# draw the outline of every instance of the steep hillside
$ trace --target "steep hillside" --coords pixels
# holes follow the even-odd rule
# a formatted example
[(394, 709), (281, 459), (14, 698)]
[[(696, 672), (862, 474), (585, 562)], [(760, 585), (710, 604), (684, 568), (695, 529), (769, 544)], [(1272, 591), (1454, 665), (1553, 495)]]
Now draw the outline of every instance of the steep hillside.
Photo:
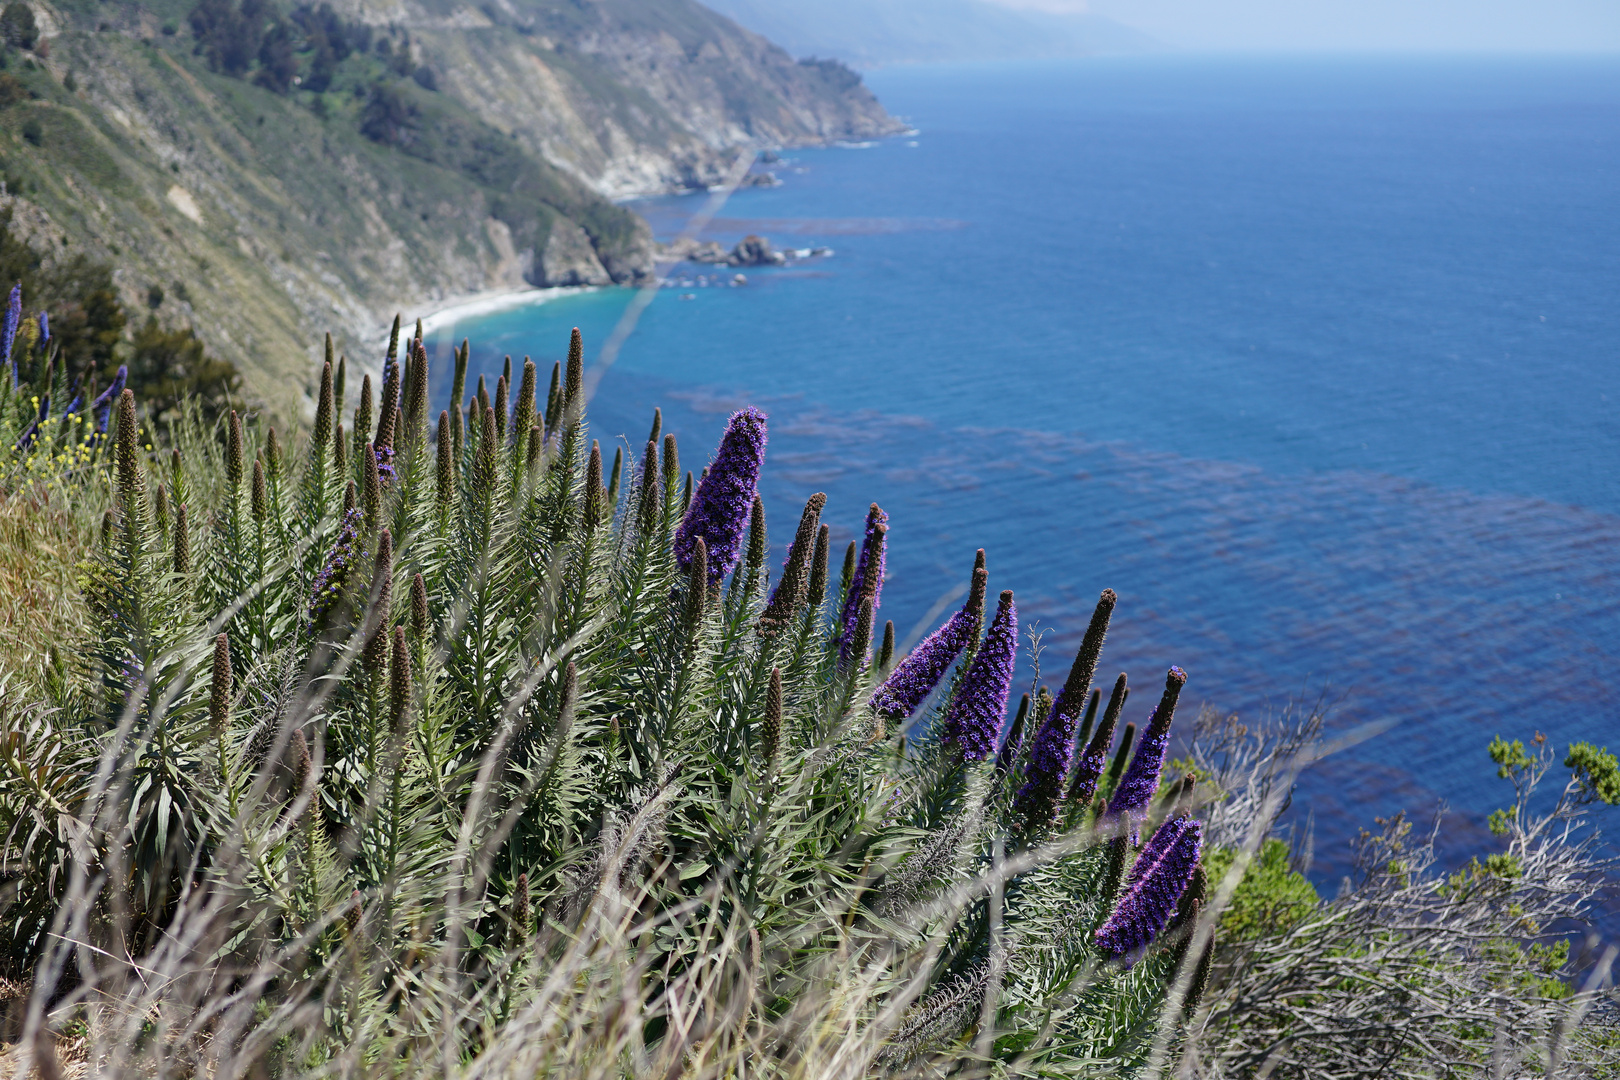
[(0, 86), (0, 164), (20, 225), (54, 250), (80, 251), (112, 263), (127, 304), (144, 304), (154, 283), (165, 291), (157, 315), (168, 325), (194, 325), (211, 349), (242, 367), (251, 393), (283, 409), (298, 407), (310, 342), (330, 328), (343, 348), (368, 357), (393, 310), (491, 289), (536, 284), (634, 283), (651, 272), (651, 236), (644, 222), (609, 198), (713, 182), (738, 155), (755, 147), (884, 134), (897, 127), (852, 73), (836, 64), (805, 64), (689, 0), (500, 0), (477, 9), (442, 0), (284, 7), (262, 0), (155, 0), (138, 6), (85, 2), (33, 7), (41, 33), (31, 49), (8, 46)]
[[(796, 61), (780, 48), (692, 0), (574, 0), (548, 3), (499, 0), (475, 12), (453, 0), (425, 0), (417, 41), (428, 63), (443, 74), (440, 86), (496, 128), (514, 133), (525, 147), (609, 196), (710, 184), (719, 179), (737, 146), (788, 145), (890, 134), (900, 130), (853, 73), (839, 64)], [(340, 0), (356, 18), (376, 19), (366, 0)], [(444, 32), (481, 18), (485, 25)]]

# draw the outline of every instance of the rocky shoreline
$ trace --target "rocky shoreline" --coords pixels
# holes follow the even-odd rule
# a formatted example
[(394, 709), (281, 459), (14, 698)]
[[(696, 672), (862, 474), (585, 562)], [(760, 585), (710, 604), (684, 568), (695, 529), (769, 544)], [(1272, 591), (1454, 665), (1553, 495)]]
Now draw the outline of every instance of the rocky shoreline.
[[(786, 266), (814, 259), (830, 258), (836, 253), (829, 247), (776, 249), (767, 237), (749, 234), (728, 250), (717, 241), (685, 238), (656, 246), (655, 257), (658, 264), (673, 265), (670, 271), (656, 279), (660, 289), (740, 288), (749, 282), (745, 273), (724, 273), (726, 269)], [(457, 323), (511, 307), (534, 305), (618, 284), (609, 278), (560, 286), (536, 286), (482, 291), (454, 297), (421, 315), (425, 332), (452, 330)], [(713, 272), (680, 271), (680, 264), (715, 268)]]
[(656, 258), (660, 262), (684, 262), (706, 265), (737, 267), (756, 267), (781, 266), (808, 259), (832, 257), (836, 252), (827, 246), (796, 249), (776, 249), (768, 238), (753, 234), (743, 237), (730, 251), (716, 241), (683, 237), (666, 245), (658, 245)]

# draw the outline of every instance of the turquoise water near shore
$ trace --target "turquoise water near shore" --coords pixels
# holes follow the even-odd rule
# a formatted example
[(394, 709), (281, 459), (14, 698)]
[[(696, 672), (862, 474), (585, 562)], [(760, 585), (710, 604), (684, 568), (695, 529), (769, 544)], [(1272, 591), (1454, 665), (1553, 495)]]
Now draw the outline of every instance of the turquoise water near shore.
[[(1394, 720), (1394, 729), (1320, 764), (1303, 778), (1293, 813), (1314, 816), (1319, 880), (1344, 872), (1349, 837), (1376, 814), (1452, 804), (1451, 851), (1489, 842), (1482, 817), (1507, 797), (1483, 750), (1492, 734), (1620, 743), (1612, 681), (1620, 636), (1620, 59), (1208, 59), (1156, 57), (1061, 63), (903, 68), (868, 76), (881, 99), (920, 131), (870, 146), (786, 152), (781, 187), (738, 191), (704, 233), (727, 244), (756, 231), (787, 247), (832, 246), (835, 256), (749, 274), (747, 287), (663, 290), (642, 316), (592, 401), (592, 433), (639, 449), (656, 403), (691, 467), (703, 464), (730, 409), (755, 403), (772, 415), (765, 493), (775, 542), (785, 545), (805, 496), (825, 489), (836, 538), (851, 539), (872, 499), (890, 512), (892, 553), (882, 612), (906, 638), (987, 547), (993, 588), (1015, 588), (1024, 620), (1049, 629), (1042, 681), (1059, 680), (1100, 589), (1122, 595), (1103, 668), (1152, 687), (1172, 662), (1189, 670), (1188, 699), (1251, 717), (1326, 698), (1335, 727)], [(470, 335), (475, 367), (494, 376), (506, 352), (550, 364), (579, 324), (594, 354), (630, 301), (627, 290), (607, 290), (477, 317), (435, 334), (438, 354)], [(636, 203), (665, 237), (678, 231), (704, 195)], [(1142, 693), (1127, 719), (1143, 720), (1156, 694)]]

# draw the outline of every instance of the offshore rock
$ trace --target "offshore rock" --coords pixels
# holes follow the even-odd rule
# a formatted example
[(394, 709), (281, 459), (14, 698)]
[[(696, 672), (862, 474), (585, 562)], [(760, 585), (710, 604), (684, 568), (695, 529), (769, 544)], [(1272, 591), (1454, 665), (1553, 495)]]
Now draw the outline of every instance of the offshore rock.
[(729, 265), (742, 267), (780, 265), (786, 262), (786, 256), (782, 253), (774, 250), (768, 239), (757, 235), (750, 234), (741, 240), (735, 247), (727, 260)]
[(729, 254), (722, 245), (715, 241), (702, 241), (689, 237), (683, 237), (660, 247), (658, 253), (659, 258), (666, 261), (683, 261), (704, 264), (722, 264), (728, 261)]

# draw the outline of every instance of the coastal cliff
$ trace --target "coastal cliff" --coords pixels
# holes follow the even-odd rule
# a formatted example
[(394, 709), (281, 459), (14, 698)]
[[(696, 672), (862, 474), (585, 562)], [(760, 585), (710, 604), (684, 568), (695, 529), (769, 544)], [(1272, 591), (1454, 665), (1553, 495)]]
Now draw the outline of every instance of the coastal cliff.
[(784, 50), (692, 0), (587, 0), (548, 3), (501, 0), (475, 11), (452, 0), (420, 0), (400, 6), (373, 6), (369, 0), (344, 0), (356, 17), (412, 28), (426, 61), (444, 74), (440, 86), (495, 128), (513, 134), (525, 148), (609, 197), (705, 186), (721, 181), (738, 148), (878, 137), (903, 130), (848, 67), (832, 61), (795, 61)]
[(397, 304), (426, 308), (462, 296), (529, 285), (634, 284), (651, 274), (654, 244), (646, 223), (611, 199), (712, 184), (758, 147), (880, 136), (900, 129), (853, 72), (834, 62), (802, 62), (691, 0), (499, 0), (476, 8), (444, 0), (350, 0), (278, 9), (264, 0), (154, 0), (150, 4), (34, 4), (39, 41), (5, 48), (0, 87), (0, 166), (17, 222), (48, 252), (81, 252), (110, 263), (126, 303), (136, 308), (157, 284), (168, 297), (156, 313), (166, 325), (193, 325), (212, 351), (241, 367), (251, 395), (282, 408), (300, 408), (311, 341), (330, 328), (342, 349), (368, 359)]

